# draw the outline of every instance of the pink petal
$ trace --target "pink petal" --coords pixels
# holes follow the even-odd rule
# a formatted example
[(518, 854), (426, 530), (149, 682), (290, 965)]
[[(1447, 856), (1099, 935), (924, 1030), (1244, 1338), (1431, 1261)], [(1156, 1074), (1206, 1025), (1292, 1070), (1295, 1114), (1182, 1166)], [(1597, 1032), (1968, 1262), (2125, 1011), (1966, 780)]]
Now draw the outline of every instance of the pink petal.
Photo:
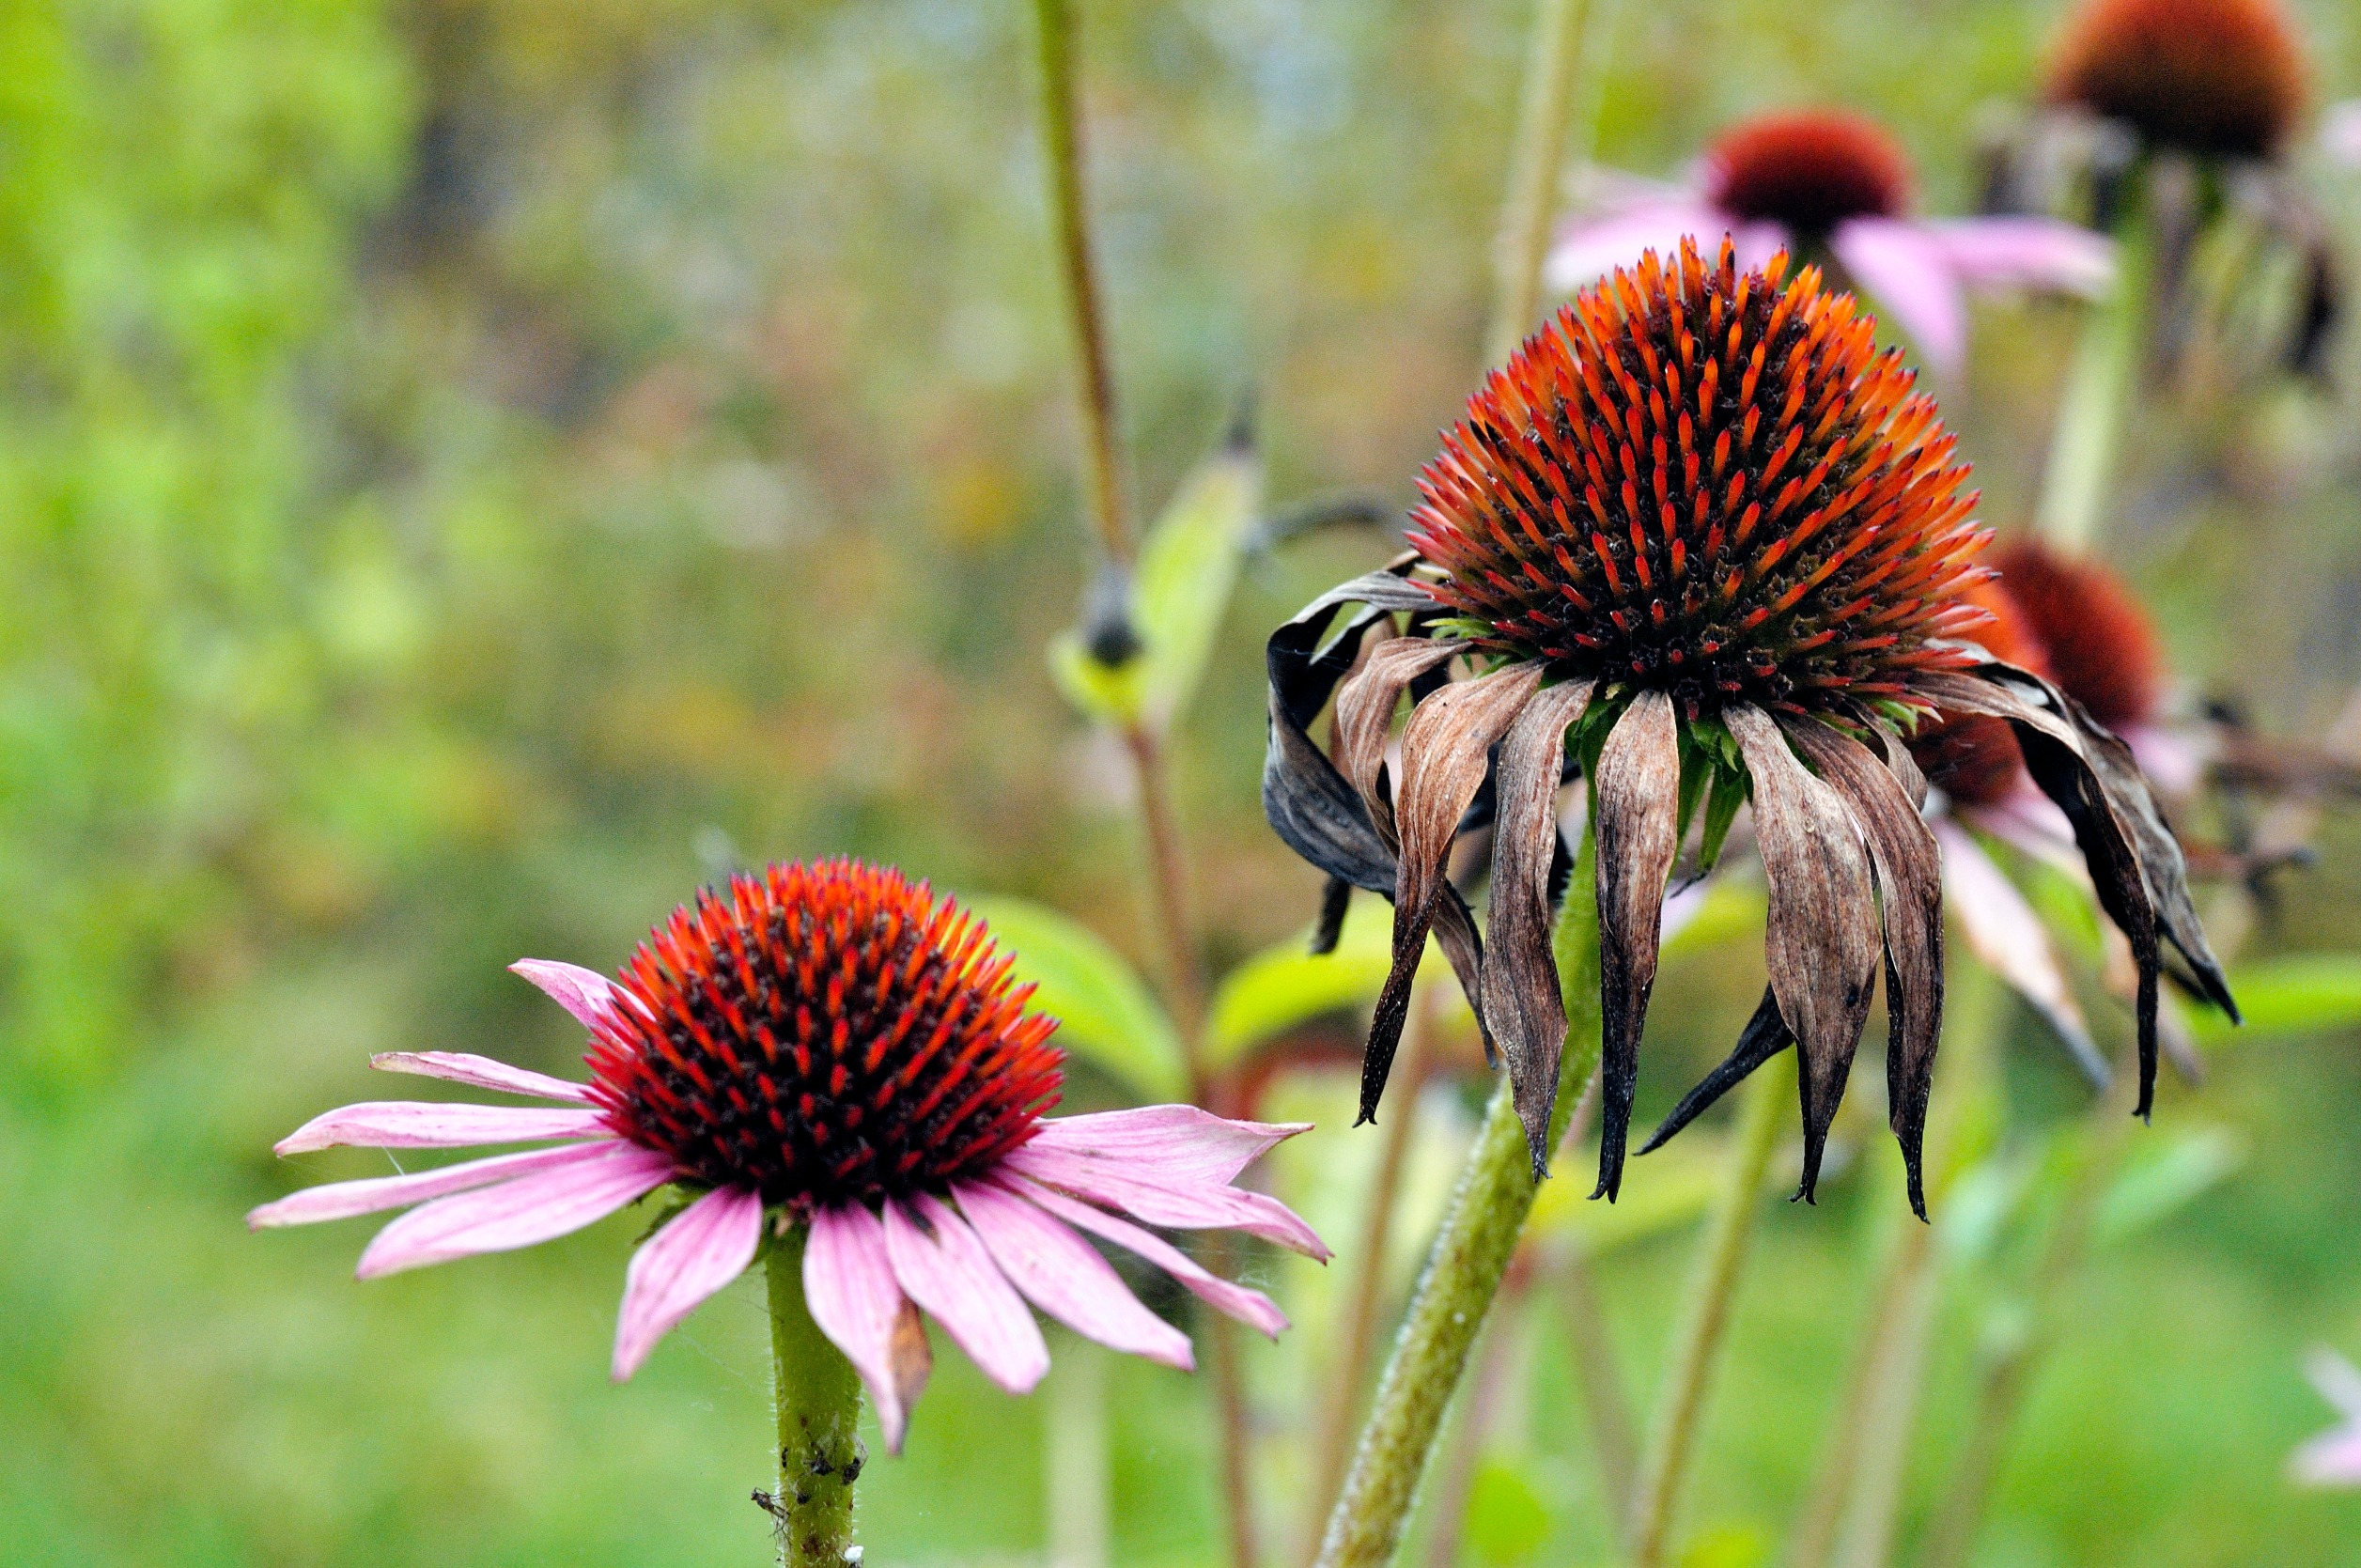
[(525, 958), (511, 964), (510, 970), (539, 987), (594, 1034), (601, 1029), (612, 1010), (623, 1002), (638, 1007), (638, 1002), (605, 976), (582, 967), (560, 961)]
[(1692, 197), (1647, 196), (1561, 225), (1544, 267), (1547, 287), (1561, 293), (1572, 293), (1621, 268), (1631, 269), (1652, 248), (1661, 258), (1675, 256), (1682, 237), (1693, 237), (1701, 250), (1711, 254), (1724, 235), (1742, 225), (1702, 200)]
[(1110, 1265), (1074, 1232), (1034, 1205), (998, 1188), (960, 1182), (953, 1189), (961, 1211), (1002, 1273), (1029, 1300), (1076, 1331), (1111, 1347), (1188, 1371), (1195, 1367), (1188, 1337), (1152, 1313), (1134, 1296)]
[(251, 1229), (321, 1222), (393, 1208), (576, 1162), (593, 1144), (570, 1145), (489, 1157), (419, 1172), (328, 1184), (301, 1191), (253, 1210), (246, 1218)]
[(896, 1333), (906, 1300), (892, 1268), (884, 1226), (866, 1207), (857, 1203), (814, 1212), (802, 1266), (806, 1307), (822, 1332), (845, 1354), (861, 1376), (877, 1411), (889, 1452), (901, 1452), (914, 1388), (906, 1390), (908, 1363), (896, 1354)]
[(2361, 1426), (2348, 1426), (2332, 1430), (2305, 1443), (2291, 1455), (2291, 1467), (2295, 1478), (2303, 1483), (2321, 1486), (2361, 1486)]
[(2307, 1374), (2320, 1394), (2350, 1422), (2361, 1425), (2361, 1371), (2333, 1350), (2321, 1346), (2307, 1358)]
[(2329, 106), (2323, 113), (2320, 135), (2322, 147), (2331, 159), (2350, 167), (2361, 165), (2361, 100), (2348, 100)]
[(2156, 724), (2126, 725), (2117, 733), (2130, 749), (2142, 773), (2162, 794), (2183, 799), (2195, 794), (2202, 781), (2208, 759), (2205, 748), (2177, 728)]
[(2070, 822), (2063, 811), (2027, 780), (1998, 803), (1958, 809), (1959, 816), (2031, 858), (2038, 859), (2087, 886), (2088, 875)]
[(1865, 217), (1841, 223), (1830, 237), (1830, 248), (1855, 281), (1911, 338), (1928, 363), (1944, 375), (1955, 369), (1964, 356), (1966, 334), (1965, 306), (1959, 281), (1942, 246), (1922, 226), (1904, 220)]
[(1969, 835), (1950, 821), (1938, 819), (1933, 826), (1941, 849), (1945, 891), (1973, 953), (2046, 1017), (2078, 1058), (2105, 1062), (2090, 1040), (2083, 1015), (2062, 972), (2040, 918), (2012, 881)]
[(367, 1147), (447, 1147), (601, 1136), (610, 1133), (601, 1111), (591, 1110), (552, 1110), (450, 1103), (444, 1102), (364, 1102), (323, 1113), (274, 1145), (274, 1152), (284, 1157), (341, 1144)]
[(1227, 1120), (1190, 1105), (1167, 1105), (1044, 1120), (1032, 1141), (1033, 1145), (1113, 1162), (1129, 1169), (1149, 1167), (1169, 1180), (1226, 1185), (1257, 1157), (1281, 1141), (1310, 1129), (1311, 1124), (1269, 1124)]
[(1307, 1224), (1275, 1198), (1227, 1187), (1168, 1179), (1153, 1166), (1125, 1167), (1051, 1147), (1040, 1148), (1038, 1140), (1013, 1152), (1003, 1162), (1004, 1168), (1091, 1201), (1126, 1212), (1152, 1224), (1175, 1228), (1228, 1228), (1245, 1231), (1324, 1262), (1331, 1254)]
[(2114, 280), (2116, 267), (2113, 242), (2105, 236), (2062, 220), (2037, 216), (1994, 216), (1920, 222), (1917, 226), (1931, 237), (1948, 258), (1952, 272), (1967, 287), (1994, 289), (2029, 288), (2091, 299), (2103, 298)]
[(745, 1188), (718, 1188), (698, 1198), (636, 1250), (629, 1265), (617, 1326), (611, 1376), (618, 1382), (632, 1376), (662, 1336), (708, 1297), (733, 1282), (752, 1263), (760, 1243), (764, 1206), (760, 1194)]
[(965, 1221), (937, 1199), (922, 1193), (914, 1204), (934, 1230), (931, 1237), (910, 1216), (909, 1204), (889, 1201), (883, 1216), (888, 1256), (902, 1290), (939, 1323), (995, 1383), (1011, 1393), (1027, 1393), (1048, 1370), (1048, 1354), (1037, 1325), (1018, 1296)]
[(395, 1220), (379, 1233), (360, 1260), (357, 1276), (365, 1279), (468, 1255), (522, 1248), (579, 1230), (625, 1206), (673, 1179), (669, 1157), (619, 1139), (583, 1147), (578, 1160), (562, 1169), (544, 1171), (489, 1188), (438, 1199)]
[(589, 1102), (589, 1086), (466, 1053), (432, 1051), (378, 1053), (370, 1058), (371, 1066), (379, 1070), (425, 1076), (501, 1092), (582, 1103)]
[(1122, 1247), (1165, 1271), (1211, 1306), (1275, 1339), (1290, 1324), (1282, 1312), (1264, 1294), (1224, 1280), (1204, 1269), (1161, 1237), (1064, 1194), (1017, 1176), (1003, 1174), (993, 1179), (1011, 1192), (1074, 1225)]

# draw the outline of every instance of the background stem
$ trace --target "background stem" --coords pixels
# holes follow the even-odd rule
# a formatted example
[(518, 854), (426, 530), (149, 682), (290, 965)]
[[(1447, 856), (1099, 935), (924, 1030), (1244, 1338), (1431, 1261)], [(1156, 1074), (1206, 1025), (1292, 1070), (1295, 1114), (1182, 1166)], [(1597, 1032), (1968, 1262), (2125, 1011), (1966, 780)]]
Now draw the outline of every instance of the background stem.
[(1626, 1388), (1592, 1274), (1590, 1258), (1579, 1242), (1568, 1247), (1557, 1263), (1560, 1308), (1578, 1370), (1581, 1391), (1602, 1495), (1611, 1500), (1609, 1527), (1615, 1538), (1628, 1547), (1628, 1521), (1623, 1505), (1633, 1495), (1639, 1446)]
[(776, 1389), (778, 1486), (774, 1500), (781, 1568), (842, 1568), (854, 1560), (854, 1485), (863, 1458), (856, 1436), (863, 1391), (853, 1367), (812, 1321), (804, 1301), (801, 1270), (806, 1232), (800, 1226), (774, 1242), (769, 1255), (767, 1277)]
[(2117, 275), (2109, 296), (2087, 322), (2076, 348), (2059, 409), (2036, 514), (2036, 531), (2055, 548), (2069, 554), (2087, 552), (2097, 539), (2103, 511), (2108, 497), (2146, 339), (2151, 270), (2151, 242), (2144, 212), (2135, 203), (2118, 227)]
[(1505, 359), (1531, 328), (1538, 309), (1540, 280), (1547, 248), (1575, 87), (1581, 58), (1583, 0), (1538, 0), (1519, 122), (1498, 239), (1495, 306), (1485, 346), (1488, 363)]
[(1076, 1336), (1059, 1343), (1047, 1393), (1046, 1448), (1050, 1568), (1108, 1568), (1111, 1560), (1110, 1433), (1107, 1396), (1110, 1352)]
[(1633, 1560), (1638, 1568), (1658, 1568), (1666, 1560), (1675, 1508), (1692, 1460), (1703, 1409), (1762, 1203), (1762, 1188), (1783, 1110), (1792, 1103), (1795, 1091), (1794, 1051), (1790, 1050), (1757, 1070), (1746, 1089), (1729, 1165), (1699, 1254), (1670, 1375), (1659, 1405), (1632, 1511)]

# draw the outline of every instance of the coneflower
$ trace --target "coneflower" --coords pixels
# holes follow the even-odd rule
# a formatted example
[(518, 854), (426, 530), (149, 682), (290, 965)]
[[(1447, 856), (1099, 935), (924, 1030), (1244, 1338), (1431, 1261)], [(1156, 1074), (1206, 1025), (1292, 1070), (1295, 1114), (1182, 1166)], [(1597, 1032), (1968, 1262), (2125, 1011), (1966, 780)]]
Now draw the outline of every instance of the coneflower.
[(1095, 1235), (1166, 1271), (1215, 1308), (1274, 1335), (1286, 1320), (1264, 1295), (1212, 1276), (1142, 1225), (1238, 1229), (1320, 1258), (1327, 1250), (1304, 1223), (1278, 1201), (1230, 1185), (1246, 1164), (1303, 1127), (1227, 1121), (1182, 1105), (1048, 1119), (1063, 1080), (1054, 1019), (1033, 1012), (981, 922), (893, 870), (837, 860), (738, 877), (656, 927), (614, 981), (573, 965), (529, 959), (513, 966), (590, 1031), (589, 1082), (572, 1082), (467, 1054), (381, 1054), (372, 1065), (563, 1103), (563, 1110), (394, 1101), (348, 1106), (313, 1120), (276, 1145), (282, 1156), (340, 1144), (405, 1148), (557, 1141), (558, 1147), (304, 1190), (254, 1211), (254, 1227), (313, 1222), (419, 1204), (381, 1232), (359, 1260), (362, 1278), (540, 1242), (582, 1228), (669, 1185), (684, 1203), (638, 1250), (627, 1273), (612, 1373), (629, 1378), (670, 1327), (745, 1270), (770, 1235), (808, 1227), (800, 1277), (809, 1315), (859, 1372), (893, 1451), (931, 1363), (922, 1310), (1006, 1390), (1025, 1392), (1047, 1372), (1048, 1353), (1025, 1300), (1091, 1339), (1177, 1367), (1191, 1366), (1189, 1340), (1144, 1308), (1083, 1236)]
[(2113, 273), (2111, 245), (2100, 236), (2053, 218), (2022, 216), (1931, 219), (1912, 215), (1912, 168), (1901, 145), (1874, 119), (1844, 109), (1800, 109), (1763, 115), (1731, 127), (1706, 150), (1685, 186), (1667, 187), (1623, 179), (1612, 198), (1563, 227), (1547, 263), (1553, 285), (1570, 291), (1636, 261), (1644, 249), (1669, 256), (1685, 235), (1709, 249), (1729, 234), (1742, 265), (1759, 265), (1779, 249), (1833, 257), (1856, 285), (1886, 308), (1932, 364), (1948, 371), (1965, 355), (1968, 291), (2025, 287), (2089, 297), (2104, 292)]
[(2295, 25), (2276, 0), (2089, 0), (2071, 17), (2055, 49), (2046, 82), (2047, 97), (2129, 127), (2143, 147), (2213, 157), (2267, 160), (2282, 148), (2306, 107), (2308, 70)]
[[(2006, 720), (2040, 785), (2071, 819), (2103, 901), (2138, 959), (2143, 1079), (2152, 1073), (2160, 936), (2226, 1007), (2229, 999), (2188, 899), (2181, 854), (2127, 752), (2049, 681), (1965, 643), (1988, 618), (1966, 596), (1988, 576), (1953, 441), (1895, 351), (1878, 352), (1870, 317), (1781, 256), (1744, 270), (1727, 241), (1710, 264), (1686, 241), (1670, 263), (1653, 255), (1580, 296), (1487, 380), (1421, 478), (1407, 557), (1321, 597), (1273, 635), (1266, 813), (1286, 842), (1340, 886), (1375, 890), (1394, 900), (1393, 970), (1377, 1004), (1364, 1065), (1362, 1115), (1375, 1111), (1429, 928), (1440, 933), (1511, 1075), (1537, 1171), (1543, 1159), (1564, 1025), (1549, 928), (1557, 794), (1570, 754), (1592, 789), (1603, 977), (1601, 1195), (1618, 1192), (1667, 877), (1691, 820), (1702, 817), (1706, 854), (1740, 800), (1749, 799), (1769, 883), (1769, 994), (1724, 1074), (1734, 1078), (1799, 1041), (1808, 1194), (1884, 962), (1888, 986), (1890, 1110), (1918, 1206), (1918, 1157), (1941, 1010), (1940, 863), (1904, 736), (1936, 712)], [(1489, 774), (1497, 801), (1487, 951), (1443, 869), (1456, 831)], [(1413, 694), (1395, 791), (1387, 779), (1387, 734), (1403, 692)], [(1333, 761), (1308, 731), (1334, 694)]]

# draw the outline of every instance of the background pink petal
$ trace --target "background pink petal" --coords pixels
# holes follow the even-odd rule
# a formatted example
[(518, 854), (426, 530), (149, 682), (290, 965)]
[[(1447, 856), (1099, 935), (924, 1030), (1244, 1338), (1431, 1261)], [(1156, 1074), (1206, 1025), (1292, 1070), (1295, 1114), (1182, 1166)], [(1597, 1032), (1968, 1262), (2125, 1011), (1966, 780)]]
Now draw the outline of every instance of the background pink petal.
[(900, 1202), (886, 1203), (883, 1219), (888, 1255), (901, 1289), (939, 1323), (995, 1383), (1011, 1393), (1027, 1393), (1048, 1370), (1048, 1348), (1029, 1310), (967, 1224), (937, 1199), (922, 1194), (913, 1205), (933, 1229), (931, 1237)]
[(246, 1222), (255, 1229), (327, 1221), (407, 1205), (495, 1182), (576, 1163), (601, 1144), (586, 1143), (492, 1157), (419, 1172), (321, 1185), (251, 1210)]
[(588, 1085), (520, 1068), (468, 1052), (382, 1052), (370, 1057), (370, 1066), (379, 1070), (420, 1075), (502, 1092), (577, 1102), (588, 1102)]
[(489, 1188), (442, 1198), (399, 1218), (381, 1231), (362, 1255), (356, 1273), (365, 1279), (473, 1254), (521, 1248), (576, 1231), (637, 1200), (673, 1178), (669, 1157), (616, 1139), (591, 1147), (578, 1162)]
[(612, 1377), (618, 1382), (632, 1376), (660, 1339), (706, 1299), (733, 1282), (753, 1261), (760, 1241), (764, 1206), (760, 1194), (744, 1188), (717, 1188), (696, 1200), (636, 1250), (629, 1264), (618, 1319), (612, 1368)]
[(1330, 1252), (1308, 1225), (1283, 1204), (1265, 1195), (1226, 1187), (1166, 1182), (1153, 1167), (1118, 1168), (1113, 1162), (1082, 1157), (1056, 1148), (1039, 1148), (1037, 1141), (1012, 1153), (1003, 1162), (1005, 1168), (1065, 1191), (1125, 1211), (1150, 1223), (1178, 1228), (1226, 1228), (1243, 1230), (1325, 1262)]
[(1733, 221), (1699, 198), (1646, 199), (1566, 224), (1560, 228), (1544, 268), (1547, 287), (1561, 293), (1572, 293), (1621, 268), (1631, 269), (1650, 248), (1660, 256), (1673, 256), (1683, 236), (1695, 237), (1701, 251), (1716, 247), (1723, 235), (1733, 232)]
[(1840, 224), (1830, 238), (1830, 249), (1880, 314), (1900, 326), (1928, 363), (1946, 375), (1956, 369), (1965, 354), (1966, 333), (1965, 305), (1960, 281), (1943, 246), (1920, 225), (1904, 220), (1864, 217)]
[(1006, 1278), (1033, 1304), (1078, 1332), (1111, 1347), (1185, 1370), (1193, 1370), (1193, 1353), (1188, 1337), (1144, 1308), (1100, 1255), (1062, 1222), (1028, 1202), (993, 1187), (961, 1182), (953, 1188), (960, 1210)]
[(631, 1000), (605, 976), (582, 967), (560, 961), (527, 958), (513, 963), (508, 968), (541, 989), (594, 1033), (600, 1028), (610, 1009)]
[(1147, 1164), (1174, 1180), (1225, 1185), (1275, 1144), (1309, 1129), (1310, 1124), (1269, 1124), (1227, 1120), (1189, 1105), (1168, 1105), (1043, 1120), (1031, 1142), (1084, 1157), (1115, 1161), (1125, 1165)]
[(2046, 1018), (2088, 1075), (2102, 1082), (2110, 1075), (2105, 1060), (2090, 1038), (2083, 1014), (2065, 977), (2041, 919), (2009, 877), (1965, 831), (1946, 819), (1933, 824), (1942, 856), (1944, 893), (1972, 953)]
[(2037, 216), (1997, 216), (1922, 221), (1916, 226), (1931, 237), (1948, 257), (1954, 274), (1968, 287), (1993, 289), (2032, 288), (2092, 299), (2102, 297), (2114, 281), (2116, 265), (2113, 241), (2105, 236), (2062, 220)]
[(906, 1297), (893, 1276), (882, 1222), (861, 1203), (815, 1211), (811, 1220), (802, 1270), (806, 1307), (822, 1332), (845, 1354), (861, 1376), (878, 1414), (888, 1452), (899, 1454), (906, 1433), (909, 1401), (894, 1357), (894, 1336)]
[(449, 1147), (599, 1136), (609, 1132), (601, 1111), (590, 1110), (555, 1110), (447, 1103), (442, 1102), (364, 1102), (322, 1113), (273, 1146), (282, 1157), (342, 1144), (367, 1147)]
[(1213, 1275), (1158, 1235), (1084, 1203), (1018, 1176), (1005, 1174), (995, 1178), (996, 1185), (1073, 1225), (1118, 1245), (1165, 1271), (1211, 1306), (1273, 1338), (1289, 1327), (1288, 1318), (1265, 1294)]

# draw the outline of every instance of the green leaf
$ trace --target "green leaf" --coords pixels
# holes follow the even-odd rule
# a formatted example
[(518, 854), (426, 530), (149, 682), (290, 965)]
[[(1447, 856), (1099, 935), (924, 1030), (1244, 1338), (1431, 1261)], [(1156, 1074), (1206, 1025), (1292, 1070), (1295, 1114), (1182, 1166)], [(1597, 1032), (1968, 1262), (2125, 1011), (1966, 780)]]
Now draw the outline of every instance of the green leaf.
[[(1717, 1193), (1726, 1162), (1724, 1142), (1710, 1129), (1690, 1128), (1646, 1157), (1637, 1168), (1646, 1179), (1628, 1181), (1615, 1204), (1590, 1202), (1583, 1155), (1567, 1150), (1539, 1190), (1528, 1226), (1529, 1234), (1573, 1242), (1592, 1256), (1685, 1228), (1701, 1219)], [(1591, 1144), (1589, 1157), (1595, 1161), (1595, 1142)]]
[(2286, 956), (2243, 965), (2230, 976), (2230, 987), (2246, 1020), (2242, 1028), (2209, 1009), (2191, 1009), (2188, 1022), (2201, 1043), (2209, 1047), (2247, 1042), (2261, 1036), (2320, 1032), (2361, 1025), (2361, 954), (2318, 953)]
[(2093, 1224), (2097, 1239), (2109, 1243), (2124, 1240), (2162, 1221), (2239, 1170), (2247, 1156), (2242, 1141), (2226, 1129), (2208, 1127), (2182, 1135), (2152, 1153), (2141, 1148), (2105, 1196)]
[(1309, 953), (1309, 932), (1290, 938), (1250, 957), (1222, 979), (1211, 1001), (1205, 1036), (1205, 1064), (1217, 1071), (1243, 1058), (1259, 1046), (1320, 1015), (1374, 1003), (1390, 966), (1391, 908), (1375, 894), (1355, 895), (1335, 951), (1323, 956)]
[(1013, 954), (1015, 977), (1038, 986), (1030, 1005), (1062, 1020), (1055, 1041), (1072, 1056), (1101, 1069), (1149, 1102), (1185, 1099), (1188, 1086), (1186, 1058), (1179, 1033), (1131, 965), (1095, 934), (1060, 912), (1021, 898), (986, 897), (966, 901), (988, 924), (1002, 953)]
[(1201, 682), (1235, 583), (1246, 537), (1261, 500), (1262, 462), (1251, 442), (1234, 441), (1198, 465), (1145, 536), (1133, 578), (1135, 625), (1143, 644), (1138, 666), (1142, 718), (1159, 731), (1169, 728), (1187, 706)]
[(1716, 767), (1701, 838), (1700, 865), (1708, 871), (1715, 866), (1739, 808), (1748, 799), (1750, 777), (1743, 768), (1724, 764)]
[(1464, 1543), (1468, 1558), (1486, 1564), (1513, 1564), (1530, 1560), (1546, 1542), (1552, 1527), (1551, 1511), (1527, 1459), (1495, 1455), (1483, 1461), (1472, 1479), (1466, 1507)]

